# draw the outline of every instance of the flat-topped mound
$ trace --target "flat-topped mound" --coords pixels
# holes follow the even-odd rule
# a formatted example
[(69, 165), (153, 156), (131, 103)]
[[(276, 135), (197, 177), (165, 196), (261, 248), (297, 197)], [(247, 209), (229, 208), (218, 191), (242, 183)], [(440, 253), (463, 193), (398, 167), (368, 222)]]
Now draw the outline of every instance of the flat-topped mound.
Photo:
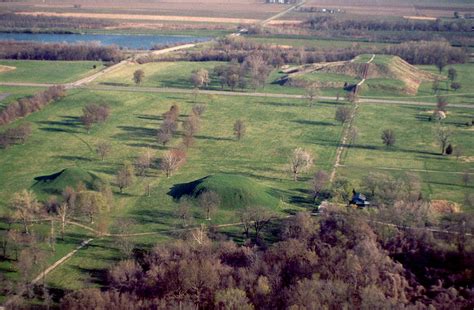
[(92, 189), (96, 182), (100, 181), (100, 178), (94, 174), (80, 168), (67, 168), (55, 173), (50, 175), (40, 176), (35, 178), (36, 183), (32, 186), (35, 191), (51, 194), (61, 194), (64, 189), (68, 186), (75, 187), (80, 183), (84, 184), (87, 189)]
[[(325, 73), (334, 75), (349, 76), (354, 78), (371, 80), (369, 79), (397, 80), (403, 82), (403, 92), (414, 95), (416, 94), (421, 83), (425, 81), (432, 81), (436, 79), (442, 79), (443, 77), (421, 70), (405, 61), (398, 56), (382, 55), (376, 55), (370, 63), (367, 63), (372, 59), (372, 55), (359, 55), (351, 61), (345, 61), (318, 63), (290, 68), (284, 71), (287, 73), (287, 80), (291, 80), (300, 79), (305, 75), (317, 73), (323, 74)], [(328, 81), (321, 81), (322, 84)]]
[(183, 196), (189, 196), (197, 199), (202, 192), (209, 191), (215, 192), (219, 195), (221, 202), (221, 208), (230, 209), (236, 209), (243, 208), (247, 206), (263, 206), (271, 208), (276, 208), (279, 203), (279, 199), (271, 194), (269, 188), (244, 176), (223, 174), (216, 174), (188, 183), (175, 185), (169, 193), (172, 196), (177, 199)]

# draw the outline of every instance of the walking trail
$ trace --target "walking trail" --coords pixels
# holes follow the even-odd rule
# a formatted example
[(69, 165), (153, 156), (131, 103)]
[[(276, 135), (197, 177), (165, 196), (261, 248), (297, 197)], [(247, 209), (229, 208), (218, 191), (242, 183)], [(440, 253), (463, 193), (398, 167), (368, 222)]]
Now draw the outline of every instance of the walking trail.
[[(332, 171), (330, 175), (330, 182), (332, 183), (334, 180), (336, 175), (337, 169), (340, 165), (342, 154), (347, 145), (348, 140), (350, 135), (352, 126), (359, 107), (359, 100), (356, 100), (352, 109), (351, 114), (343, 133), (339, 146), (336, 151), (336, 159)], [(364, 75), (363, 79), (356, 85), (355, 90), (356, 95), (360, 87), (366, 81), (366, 77), (368, 72), (368, 65), (376, 58), (374, 53), (368, 62), (367, 60), (367, 66)]]

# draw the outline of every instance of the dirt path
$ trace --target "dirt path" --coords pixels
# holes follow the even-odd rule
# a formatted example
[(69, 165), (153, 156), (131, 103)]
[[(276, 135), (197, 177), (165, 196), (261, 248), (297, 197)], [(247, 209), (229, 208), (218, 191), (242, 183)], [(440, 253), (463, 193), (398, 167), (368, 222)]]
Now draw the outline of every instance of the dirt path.
[[(352, 109), (349, 121), (345, 127), (342, 136), (339, 146), (336, 151), (336, 157), (334, 165), (330, 175), (330, 182), (332, 183), (334, 180), (336, 175), (337, 169), (340, 165), (340, 163), (344, 149), (347, 147), (347, 143), (350, 135), (354, 120), (356, 116), (359, 105), (359, 100), (356, 100)], [(355, 91), (357, 94), (359, 87), (366, 81), (367, 69), (366, 71), (363, 78), (356, 86)], [(367, 60), (367, 65), (371, 63), (375, 57), (374, 53), (368, 62)]]
[[(303, 0), (298, 3), (283, 11), (267, 19), (260, 22), (260, 23), (262, 26), (266, 24), (270, 23), (275, 20), (283, 16), (306, 3), (306, 0)], [(281, 21), (282, 23), (285, 21)]]

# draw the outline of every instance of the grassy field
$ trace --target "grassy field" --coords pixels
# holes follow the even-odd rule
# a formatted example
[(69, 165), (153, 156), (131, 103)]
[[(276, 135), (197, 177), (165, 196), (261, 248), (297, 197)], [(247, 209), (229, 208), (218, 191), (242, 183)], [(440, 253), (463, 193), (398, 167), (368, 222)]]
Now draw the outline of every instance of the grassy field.
[[(286, 170), (287, 158), (294, 147), (301, 146), (309, 148), (317, 157), (317, 167), (328, 169), (332, 162), (335, 149), (314, 143), (314, 138), (321, 135), (335, 143), (339, 138), (341, 128), (333, 120), (335, 105), (330, 103), (319, 104), (311, 110), (304, 101), (229, 97), (216, 97), (211, 100), (201, 95), (198, 99), (209, 103), (200, 132), (197, 137), (196, 147), (190, 149), (188, 163), (176, 176), (166, 179), (155, 168), (146, 179), (152, 182), (152, 197), (143, 197), (145, 180), (141, 180), (124, 195), (118, 195), (117, 212), (127, 211), (133, 212), (173, 206), (172, 197), (166, 194), (174, 184), (190, 182), (214, 173), (225, 173), (245, 175), (281, 192), (281, 198), (286, 203), (291, 201), (291, 197), (298, 193)], [(159, 158), (166, 149), (157, 145), (154, 132), (159, 126), (160, 115), (167, 110), (172, 103), (179, 103), (184, 113), (189, 113), (192, 103), (190, 97), (174, 95), (159, 95), (105, 92), (74, 91), (65, 99), (25, 119), (33, 123), (33, 135), (25, 145), (17, 145), (1, 152), (0, 163), (2, 170), (0, 195), (3, 208), (13, 192), (33, 186), (34, 177), (48, 175), (69, 167), (79, 167), (114, 182), (113, 174), (124, 159), (130, 160), (150, 147)], [(78, 122), (82, 107), (88, 102), (109, 103), (112, 108), (112, 117), (105, 125), (94, 127), (89, 135)], [(95, 143), (104, 140), (111, 141), (114, 155), (103, 162), (99, 161), (94, 151)], [(233, 138), (232, 129), (233, 122), (240, 117), (247, 122), (247, 137), (240, 143)], [(148, 214), (134, 214), (138, 220), (152, 216)], [(147, 230), (147, 225), (139, 225), (136, 229)], [(164, 227), (151, 221), (149, 226)], [(172, 145), (177, 146), (180, 141), (176, 138)], [(307, 113), (314, 110), (314, 115)]]
[[(196, 144), (189, 150), (187, 164), (170, 178), (166, 178), (157, 168), (157, 162), (146, 176), (138, 178), (136, 183), (121, 195), (114, 185), (115, 203), (108, 216), (110, 220), (109, 230), (116, 233), (118, 219), (131, 219), (133, 223), (128, 232), (160, 232), (157, 236), (137, 238), (136, 242), (145, 246), (170, 237), (168, 230), (180, 227), (175, 215), (177, 203), (169, 192), (183, 184), (217, 174), (232, 181), (232, 175), (238, 175), (259, 185), (254, 187), (265, 189), (275, 202), (272, 207), (276, 213), (285, 214), (299, 208), (308, 206), (306, 201), (309, 173), (303, 175), (299, 182), (294, 182), (287, 168), (288, 157), (294, 148), (300, 146), (310, 150), (314, 155), (317, 169), (330, 170), (335, 154), (337, 142), (340, 138), (341, 128), (333, 119), (336, 103), (320, 103), (311, 109), (301, 100), (281, 100), (269, 98), (209, 97), (202, 95), (197, 100), (208, 105), (203, 117), (201, 130), (196, 137)], [(151, 150), (158, 159), (171, 147), (178, 146), (180, 133), (169, 146), (163, 147), (156, 142), (155, 132), (161, 121), (161, 115), (173, 103), (180, 104), (183, 119), (194, 103), (191, 96), (126, 93), (74, 90), (66, 98), (20, 121), (30, 121), (33, 125), (33, 136), (23, 145), (16, 145), (0, 151), (0, 166), (2, 170), (0, 177), (0, 207), (3, 214), (13, 193), (25, 188), (33, 188), (35, 177), (49, 175), (67, 168), (77, 167), (89, 171), (114, 184), (114, 174), (124, 160), (132, 160), (146, 150)], [(109, 239), (100, 239), (49, 276), (48, 281), (53, 288), (74, 289), (86, 285), (82, 280), (92, 281), (93, 286), (105, 268), (122, 257)], [(108, 103), (112, 107), (111, 117), (105, 124), (94, 127), (89, 134), (78, 122), (82, 107), (89, 102)], [(219, 210), (210, 223), (217, 224), (240, 221), (235, 209), (224, 208)], [(112, 144), (113, 154), (102, 162), (95, 153), (94, 148), (98, 141), (108, 141)], [(232, 128), (234, 121), (239, 118), (245, 120), (248, 134), (240, 141), (234, 139)], [(86, 235), (81, 234), (67, 241), (52, 259), (75, 247)], [(197, 222), (207, 222), (198, 206), (194, 206), (192, 210)], [(144, 195), (146, 184), (151, 184), (151, 196)], [(38, 196), (44, 200), (49, 196), (39, 190)], [(13, 267), (7, 264), (3, 269), (13, 272)]]
[[(382, 105), (361, 105), (355, 123), (359, 133), (356, 143), (345, 153), (343, 163), (345, 167), (340, 170), (341, 174), (360, 182), (370, 171), (377, 171), (397, 175), (407, 172), (413, 172), (422, 178), (424, 193), (433, 199), (443, 199), (459, 202), (463, 201), (464, 193), (472, 191), (472, 187), (466, 187), (462, 184), (461, 175), (464, 171), (473, 168), (474, 144), (473, 130), (463, 125), (473, 116), (471, 110), (452, 109), (443, 123), (454, 131), (450, 142), (456, 147), (462, 147), (464, 155), (457, 160), (455, 156), (440, 156), (440, 148), (435, 139), (433, 131), (436, 127), (436, 122), (428, 120), (433, 108), (421, 107)], [(384, 146), (380, 137), (382, 130), (391, 128), (396, 132), (396, 144), (393, 148), (389, 149)]]
[[(50, 61), (0, 60), (0, 65), (16, 67), (16, 69), (8, 72), (0, 73), (0, 82), (34, 83), (65, 83), (74, 81), (98, 71), (99, 71), (103, 68), (103, 64), (101, 62), (93, 61)], [(96, 69), (92, 68), (95, 64)]]

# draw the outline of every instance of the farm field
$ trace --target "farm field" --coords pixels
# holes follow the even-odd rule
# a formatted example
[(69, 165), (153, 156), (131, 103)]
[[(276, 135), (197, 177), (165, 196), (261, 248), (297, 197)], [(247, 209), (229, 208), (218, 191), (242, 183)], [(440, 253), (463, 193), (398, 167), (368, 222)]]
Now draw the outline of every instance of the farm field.
[[(462, 147), (463, 155), (458, 159), (454, 156), (442, 156), (434, 134), (438, 122), (427, 120), (434, 109), (427, 107), (372, 105), (361, 104), (357, 114), (355, 125), (358, 131), (357, 141), (347, 149), (342, 163), (341, 174), (360, 182), (370, 172), (381, 172), (391, 174), (396, 176), (408, 172), (416, 174), (423, 180), (423, 193), (432, 199), (448, 200), (463, 203), (464, 194), (472, 191), (472, 185), (466, 187), (462, 182), (462, 173), (473, 169), (474, 139), (471, 128), (466, 127), (465, 123), (472, 118), (472, 110), (450, 109), (448, 116), (442, 123), (453, 131), (450, 141), (454, 147)], [(388, 148), (383, 145), (380, 137), (383, 129), (393, 129), (396, 135), (396, 143), (394, 147)]]
[[(16, 69), (0, 73), (0, 82), (39, 83), (45, 83), (49, 84), (60, 83), (65, 83), (75, 81), (83, 77), (87, 76), (104, 68), (102, 62), (94, 61), (50, 61), (16, 60), (0, 60), (0, 66), (4, 66), (15, 67)], [(93, 66), (97, 66), (94, 70)]]
[(230, 3), (224, 0), (209, 0), (201, 1), (200, 5), (188, 0), (168, 1), (161, 2), (139, 1), (133, 3), (132, 9), (129, 1), (116, 1), (112, 4), (109, 2), (93, 2), (83, 0), (77, 1), (51, 1), (45, 4), (40, 1), (33, 0), (14, 4), (16, 10), (28, 11), (61, 12), (77, 12), (78, 10), (74, 9), (74, 5), (80, 5), (81, 7), (79, 11), (85, 14), (98, 12), (103, 13), (116, 13), (142, 15), (187, 16), (206, 17), (239, 18), (264, 19), (282, 10), (282, 5), (270, 5), (259, 1), (251, 0), (241, 0)]

